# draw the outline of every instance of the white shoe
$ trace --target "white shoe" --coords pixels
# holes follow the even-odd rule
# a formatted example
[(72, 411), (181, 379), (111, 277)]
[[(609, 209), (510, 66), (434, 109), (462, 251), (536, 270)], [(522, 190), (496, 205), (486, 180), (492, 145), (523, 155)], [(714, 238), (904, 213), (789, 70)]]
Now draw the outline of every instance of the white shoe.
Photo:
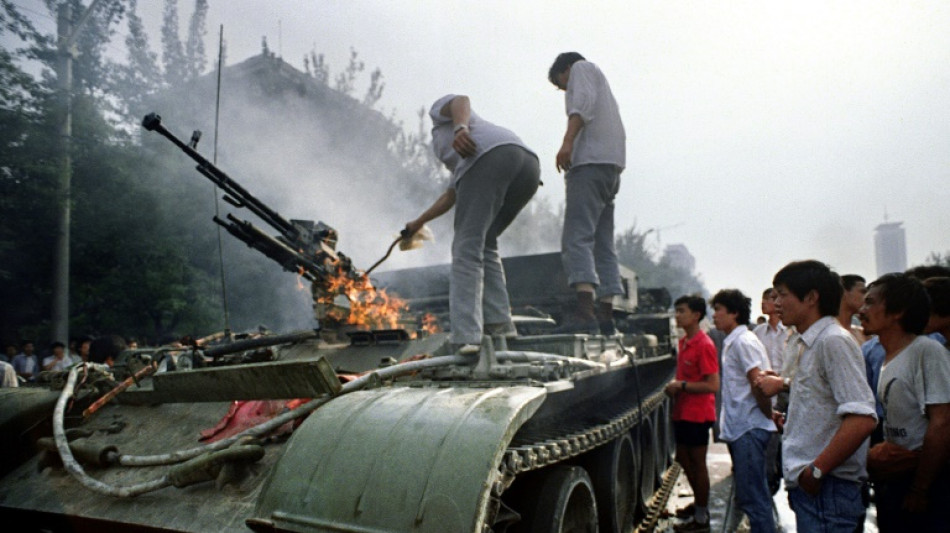
[(458, 348), (458, 353), (461, 355), (470, 355), (479, 354), (481, 346), (478, 344), (464, 344)]

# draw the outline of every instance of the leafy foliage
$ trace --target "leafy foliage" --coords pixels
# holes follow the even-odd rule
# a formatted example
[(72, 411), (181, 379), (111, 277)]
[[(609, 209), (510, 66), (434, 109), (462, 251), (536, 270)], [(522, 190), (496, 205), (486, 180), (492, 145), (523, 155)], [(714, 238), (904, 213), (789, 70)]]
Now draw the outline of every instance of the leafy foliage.
[(209, 6), (207, 0), (196, 0), (195, 4), (195, 8), (190, 21), (187, 41), (185, 49), (186, 69), (186, 79), (191, 79), (195, 78), (204, 72), (206, 65), (206, 61), (204, 45), (204, 38), (206, 34), (206, 19)]
[(616, 236), (615, 243), (619, 262), (634, 270), (637, 274), (639, 287), (654, 288), (665, 287), (674, 299), (687, 294), (696, 294), (707, 295), (707, 291), (700, 277), (694, 273), (672, 264), (665, 255), (658, 260), (654, 256), (649, 250), (646, 240), (648, 232), (638, 232), (635, 225)]
[(179, 32), (178, 5), (177, 0), (165, 0), (163, 19), (161, 30), (162, 54), (165, 82), (170, 85), (186, 79), (188, 69), (185, 60), (185, 55)]
[(941, 254), (937, 252), (931, 252), (926, 261), (926, 264), (938, 265), (945, 266), (950, 268), (950, 251)]
[[(152, 108), (169, 109), (168, 124), (208, 127), (212, 122), (213, 76), (207, 76), (204, 45), (207, 0), (196, 0), (184, 45), (179, 37), (178, 0), (165, 0), (160, 55), (153, 50), (137, 10), (137, 0), (102, 2), (79, 32), (72, 99), (72, 140), (71, 331), (77, 334), (120, 333), (154, 341), (172, 335), (203, 334), (223, 326), (216, 227), (210, 220), (216, 191), (195, 173), (190, 161), (163, 139), (142, 135), (137, 121)], [(425, 108), (418, 110), (418, 127), (410, 129), (374, 110), (386, 87), (380, 69), (371, 70), (363, 98), (355, 96), (365, 64), (353, 48), (347, 66), (333, 77), (323, 55), (312, 51), (304, 60), (305, 73), (298, 72), (264, 48), (254, 83), (244, 83), (232, 90), (236, 103), (224, 103), (222, 116), (241, 116), (251, 133), (231, 141), (232, 152), (224, 154), (231, 168), (241, 168), (240, 180), (273, 205), (289, 190), (274, 187), (281, 176), (289, 176), (288, 187), (319, 188), (321, 203), (306, 207), (328, 215), (330, 225), (365, 223), (392, 225), (410, 219), (448, 185), (448, 174), (430, 149)], [(40, 33), (10, 0), (0, 0), (0, 32), (20, 39), (22, 49), (0, 48), (0, 220), (0, 335), (6, 340), (29, 337), (42, 341), (49, 333), (53, 250), (60, 198), (56, 198), (59, 114), (55, 102), (55, 36)], [(277, 330), (310, 325), (309, 295), (296, 289), (293, 278), (241, 243), (225, 236), (223, 250), (233, 329), (248, 329), (265, 320)], [(537, 198), (507, 231), (502, 246), (509, 254), (557, 250), (563, 216), (561, 208)], [(631, 228), (617, 238), (621, 261), (640, 272), (641, 286), (663, 283), (689, 290), (702, 283), (689, 273), (678, 273), (653, 259), (644, 247), (643, 235)], [(385, 192), (381, 200), (361, 199), (360, 209), (336, 208), (336, 197), (351, 197), (358, 187)], [(122, 64), (108, 60), (104, 52), (124, 21), (127, 56)], [(260, 161), (267, 152), (286, 154), (286, 160), (303, 161), (301, 168), (284, 168)], [(46, 67), (40, 78), (26, 73), (17, 63), (22, 56)], [(437, 235), (451, 235), (451, 216), (434, 223)], [(80, 0), (69, 1), (74, 24), (85, 8)], [(383, 233), (379, 242), (363, 245), (382, 250), (392, 237)], [(264, 140), (257, 133), (265, 128), (284, 137)], [(59, 6), (51, 0), (46, 3), (52, 17)], [(392, 203), (394, 192), (410, 200)]]

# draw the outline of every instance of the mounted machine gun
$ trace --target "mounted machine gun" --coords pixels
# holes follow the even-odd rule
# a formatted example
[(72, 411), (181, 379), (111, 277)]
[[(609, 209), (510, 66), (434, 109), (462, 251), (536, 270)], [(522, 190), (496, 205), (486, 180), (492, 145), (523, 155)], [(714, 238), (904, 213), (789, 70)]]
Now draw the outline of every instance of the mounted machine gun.
[(246, 208), (279, 233), (274, 238), (247, 220), (242, 220), (229, 213), (224, 221), (217, 216), (213, 217), (214, 222), (225, 228), (229, 233), (282, 266), (284, 270), (295, 273), (311, 282), (315, 314), (324, 330), (328, 324), (344, 322), (352, 296), (347, 294), (347, 288), (356, 287), (360, 290), (373, 291), (364, 273), (354, 268), (351, 259), (336, 250), (338, 234), (333, 228), (323, 223), (306, 220), (286, 219), (253, 195), (219, 168), (195, 150), (202, 133), (195, 129), (189, 143), (185, 143), (164, 127), (158, 114), (150, 113), (142, 120), (142, 126), (149, 131), (155, 131), (169, 140), (197, 163), (196, 170), (225, 192), (223, 199), (234, 207)]

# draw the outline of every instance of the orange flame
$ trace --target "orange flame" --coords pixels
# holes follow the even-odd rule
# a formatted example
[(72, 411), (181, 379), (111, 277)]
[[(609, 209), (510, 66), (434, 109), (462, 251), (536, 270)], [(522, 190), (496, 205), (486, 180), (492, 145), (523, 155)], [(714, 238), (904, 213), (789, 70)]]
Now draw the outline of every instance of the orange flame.
[[(330, 307), (327, 317), (352, 325), (364, 325), (372, 329), (392, 329), (398, 327), (401, 315), (408, 310), (408, 304), (400, 298), (388, 295), (385, 289), (376, 289), (366, 276), (350, 277), (344, 271), (327, 278), (324, 288), (324, 295), (319, 299)], [(349, 304), (349, 310), (335, 304), (338, 296), (344, 296)]]
[(439, 333), (441, 329), (439, 322), (436, 316), (430, 313), (425, 313), (421, 320), (421, 330), (425, 332), (430, 335), (432, 334)]

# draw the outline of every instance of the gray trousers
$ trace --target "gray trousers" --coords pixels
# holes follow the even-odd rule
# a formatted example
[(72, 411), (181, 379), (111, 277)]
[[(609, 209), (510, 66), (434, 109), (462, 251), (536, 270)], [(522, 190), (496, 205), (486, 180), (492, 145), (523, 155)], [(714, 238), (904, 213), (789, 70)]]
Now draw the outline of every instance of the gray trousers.
[(600, 298), (623, 294), (614, 242), (614, 199), (620, 187), (620, 169), (612, 165), (591, 164), (571, 168), (565, 177), (566, 187), (566, 201), (564, 226), (562, 236), (562, 259), (569, 284), (573, 286), (578, 283), (590, 283), (594, 285)]
[(450, 291), (451, 342), (459, 344), (475, 344), (481, 341), (485, 324), (504, 324), (513, 327), (504, 271), (498, 251), (497, 238), (510, 224), (535, 193), (539, 185), (540, 170), (537, 158), (525, 149), (515, 145), (502, 145), (487, 152), (462, 176), (456, 187), (456, 198)]

